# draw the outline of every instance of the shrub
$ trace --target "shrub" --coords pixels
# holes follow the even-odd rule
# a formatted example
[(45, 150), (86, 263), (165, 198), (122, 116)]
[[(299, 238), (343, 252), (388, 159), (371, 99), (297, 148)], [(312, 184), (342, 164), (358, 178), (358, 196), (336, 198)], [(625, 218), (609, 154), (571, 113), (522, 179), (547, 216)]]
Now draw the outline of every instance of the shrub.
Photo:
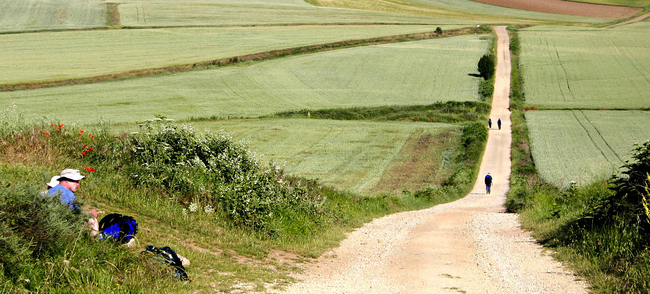
[(306, 223), (319, 221), (323, 200), (314, 185), (309, 185), (310, 181), (285, 177), (281, 169), (273, 164), (264, 170), (246, 150), (246, 144), (239, 142), (233, 142), (231, 137), (226, 133), (199, 135), (189, 126), (178, 127), (166, 124), (161, 124), (156, 126), (146, 125), (140, 133), (132, 137), (130, 151), (124, 161), (135, 163), (125, 168), (128, 176), (136, 186), (143, 185), (162, 188), (172, 195), (178, 195), (180, 204), (199, 203), (216, 208), (225, 219), (229, 220), (232, 225), (250, 229), (271, 236), (279, 236), (282, 224), (273, 219), (281, 219), (289, 214), (300, 214), (309, 221), (302, 220)]
[(442, 34), (443, 32), (443, 30), (439, 27), (437, 27), (435, 32), (438, 34)]
[(74, 240), (84, 228), (82, 218), (79, 213), (73, 213), (56, 197), (48, 197), (40, 193), (37, 188), (27, 185), (14, 185), (1, 181), (2, 186), (7, 188), (0, 189), (0, 269), (6, 277), (15, 278), (19, 277), (25, 268), (32, 262), (32, 258), (46, 257), (60, 254), (63, 249)]
[(492, 78), (495, 72), (495, 65), (496, 67), (495, 59), (493, 55), (485, 54), (480, 59), (478, 63), (478, 67), (479, 75), (485, 79), (483, 80), (487, 80), (491, 78)]

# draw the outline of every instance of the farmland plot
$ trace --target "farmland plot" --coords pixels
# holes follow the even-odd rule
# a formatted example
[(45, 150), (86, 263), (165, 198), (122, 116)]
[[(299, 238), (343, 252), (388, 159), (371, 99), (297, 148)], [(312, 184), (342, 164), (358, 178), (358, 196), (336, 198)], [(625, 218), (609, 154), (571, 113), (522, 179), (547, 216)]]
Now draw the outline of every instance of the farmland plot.
[(420, 15), (425, 15), (438, 18), (442, 16), (448, 18), (453, 18), (470, 22), (495, 22), (518, 23), (571, 22), (590, 23), (604, 22), (608, 20), (601, 18), (569, 16), (564, 15), (544, 13), (515, 9), (501, 6), (491, 5), (469, 0), (416, 0), (394, 1), (370, 0), (312, 0), (310, 1), (323, 6), (329, 7), (348, 8), (373, 11), (401, 13), (405, 14)]
[(192, 63), (293, 47), (328, 43), (352, 39), (362, 39), (376, 37), (435, 31), (436, 26), (300, 26), (229, 28), (194, 28), (86, 31), (5, 35), (0, 35), (0, 78), (0, 84), (9, 84), (67, 79), (102, 75), (142, 69), (156, 68), (173, 65)]
[(236, 139), (244, 139), (250, 142), (250, 150), (262, 156), (260, 162), (274, 162), (283, 167), (287, 173), (312, 178), (320, 178), (324, 184), (333, 186), (339, 189), (365, 194), (374, 194), (387, 193), (400, 194), (404, 190), (416, 191), (427, 186), (438, 186), (440, 182), (449, 177), (457, 167), (451, 162), (460, 143), (461, 127), (453, 125), (425, 123), (342, 121), (297, 119), (277, 120), (237, 120), (210, 122), (198, 122), (191, 124), (195, 129), (217, 131), (223, 128)]
[[(75, 0), (51, 0), (47, 1), (39, 0), (8, 0), (6, 1), (0, 1), (0, 32), (12, 32), (42, 30), (85, 29), (90, 28), (98, 28), (106, 26), (106, 4), (99, 1)], [(3, 55), (7, 51), (2, 51)]]
[[(7, 108), (13, 104), (29, 118), (38, 118), (46, 114), (67, 123), (95, 123), (103, 119), (113, 123), (138, 121), (159, 114), (178, 119), (193, 117), (257, 117), (282, 111), (347, 107), (366, 107), (392, 105), (424, 105), (442, 101), (475, 101), (479, 99), (477, 94), (478, 78), (469, 75), (476, 73), (476, 64), (488, 45), (482, 36), (461, 36), (457, 37), (353, 48), (303, 55), (246, 65), (105, 83), (0, 93), (0, 108)], [(57, 106), (60, 101), (68, 101), (65, 110)]]
[(530, 111), (525, 113), (530, 133), (532, 154), (539, 172), (544, 179), (559, 186), (565, 186), (571, 181), (575, 181), (579, 184), (584, 185), (596, 180), (604, 180), (611, 175), (630, 158), (631, 151), (634, 143), (644, 142), (650, 139), (650, 113), (646, 111), (586, 111), (575, 110), (571, 111)]
[(441, 23), (446, 24), (466, 24), (467, 21), (446, 17), (427, 17), (420, 15), (414, 15), (345, 9), (336, 9), (311, 6), (302, 0), (272, 0), (262, 1), (218, 0), (198, 1), (194, 0), (172, 1), (168, 0), (148, 1), (129, 0), (120, 2), (119, 9), (122, 25), (131, 27), (146, 26), (158, 26), (221, 25), (259, 25), (282, 24), (314, 24), (337, 23), (398, 23), (421, 24)]
[(523, 66), (525, 95), (527, 104), (539, 107), (552, 108), (592, 108), (629, 109), (650, 107), (650, 37), (645, 24), (634, 26), (623, 26), (608, 30), (596, 29), (558, 28), (542, 27), (523, 30), (520, 34), (522, 52), (520, 61)]

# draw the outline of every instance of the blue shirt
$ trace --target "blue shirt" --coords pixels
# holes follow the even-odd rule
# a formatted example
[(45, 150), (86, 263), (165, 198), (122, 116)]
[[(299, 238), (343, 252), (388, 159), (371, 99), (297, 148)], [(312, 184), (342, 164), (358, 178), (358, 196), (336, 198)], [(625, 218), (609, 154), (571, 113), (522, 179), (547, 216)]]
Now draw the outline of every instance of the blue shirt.
[(50, 195), (56, 195), (60, 194), (60, 199), (63, 204), (67, 204), (70, 209), (73, 210), (80, 207), (73, 204), (73, 202), (76, 198), (73, 192), (60, 184), (58, 184), (58, 185), (48, 190), (47, 194)]

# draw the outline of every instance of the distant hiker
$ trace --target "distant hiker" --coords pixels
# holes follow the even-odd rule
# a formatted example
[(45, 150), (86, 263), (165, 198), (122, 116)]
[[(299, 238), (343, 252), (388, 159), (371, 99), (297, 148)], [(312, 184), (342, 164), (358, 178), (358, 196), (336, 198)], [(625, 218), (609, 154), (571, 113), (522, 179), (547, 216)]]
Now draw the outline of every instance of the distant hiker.
[(488, 121), (488, 125), (491, 130), (492, 124), (492, 122), (491, 117)]
[(501, 126), (502, 122), (500, 118), (498, 118), (497, 123), (499, 131), (501, 128)]
[[(79, 181), (85, 178), (85, 176), (81, 175), (80, 171), (75, 169), (64, 169), (60, 174), (56, 180), (58, 180), (58, 184), (48, 190), (47, 195), (59, 195), (62, 203), (67, 205), (71, 211), (80, 210), (82, 209), (74, 202), (76, 198), (75, 193), (80, 185)], [(97, 219), (98, 213), (94, 208), (87, 212), (93, 217), (88, 220), (88, 225), (91, 229), (91, 235), (94, 236), (98, 234), (98, 223)], [(55, 183), (51, 181), (48, 185)]]
[(492, 177), (490, 173), (488, 172), (485, 178), (486, 192), (486, 194), (490, 194), (491, 192), (492, 181)]

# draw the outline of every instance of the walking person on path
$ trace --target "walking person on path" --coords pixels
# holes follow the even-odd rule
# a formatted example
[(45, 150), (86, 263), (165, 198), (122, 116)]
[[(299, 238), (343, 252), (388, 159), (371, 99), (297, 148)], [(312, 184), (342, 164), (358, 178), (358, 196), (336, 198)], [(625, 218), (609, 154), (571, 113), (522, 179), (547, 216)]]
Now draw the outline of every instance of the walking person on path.
[(491, 117), (488, 121), (488, 125), (491, 130), (492, 124), (492, 122)]
[(492, 177), (490, 173), (488, 172), (485, 178), (486, 192), (486, 194), (490, 194), (491, 192), (492, 181)]
[(499, 131), (501, 128), (501, 126), (502, 122), (500, 118), (498, 118), (497, 123)]

